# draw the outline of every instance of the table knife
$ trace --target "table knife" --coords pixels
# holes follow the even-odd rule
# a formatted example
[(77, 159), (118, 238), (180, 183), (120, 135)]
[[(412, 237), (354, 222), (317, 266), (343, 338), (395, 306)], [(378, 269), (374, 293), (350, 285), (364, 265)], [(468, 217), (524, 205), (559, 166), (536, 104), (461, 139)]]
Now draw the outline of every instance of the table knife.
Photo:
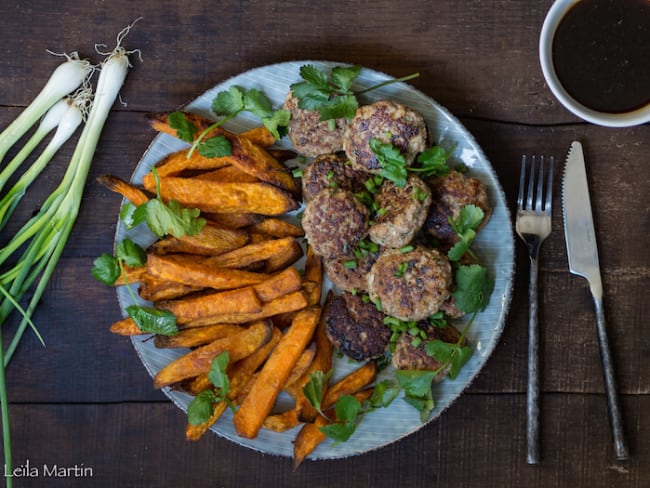
[(617, 392), (613, 363), (608, 342), (603, 301), (603, 288), (600, 271), (598, 253), (582, 145), (576, 141), (571, 144), (566, 160), (562, 184), (562, 204), (566, 245), (570, 272), (587, 280), (595, 307), (599, 345), (604, 377), (604, 382), (608, 406), (609, 419), (612, 432), (616, 457), (621, 461), (629, 458)]

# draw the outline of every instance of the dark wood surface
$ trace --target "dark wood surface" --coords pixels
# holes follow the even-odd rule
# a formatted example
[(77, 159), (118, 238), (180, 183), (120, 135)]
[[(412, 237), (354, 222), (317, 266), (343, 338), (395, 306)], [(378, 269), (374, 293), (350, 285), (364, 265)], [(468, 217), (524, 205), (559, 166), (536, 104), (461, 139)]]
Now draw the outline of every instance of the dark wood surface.
[[(375, 2), (221, 1), (57, 2), (37, 1), (1, 3), (0, 123), (3, 127), (33, 99), (59, 60), (46, 52), (78, 52), (93, 58), (95, 42), (113, 46), (116, 32), (136, 18), (143, 17), (129, 35), (127, 45), (141, 50), (121, 94), (127, 106), (116, 104), (105, 127), (90, 174), (76, 227), (34, 318), (47, 344), (44, 348), (28, 333), (8, 369), (8, 380), (14, 464), (92, 467), (92, 479), (16, 478), (16, 486), (92, 486), (150, 487), (154, 486), (285, 487), (365, 486), (508, 487), (645, 487), (650, 483), (650, 335), (648, 329), (650, 276), (647, 247), (650, 232), (649, 183), (650, 126), (609, 130), (581, 122), (561, 107), (545, 85), (538, 62), (537, 43), (543, 17), (552, 2), (456, 0)], [(517, 241), (517, 269), (513, 299), (502, 340), (477, 380), (441, 417), (405, 439), (370, 453), (336, 461), (307, 461), (294, 473), (290, 459), (256, 453), (211, 434), (194, 444), (184, 440), (184, 414), (156, 390), (128, 340), (112, 335), (107, 327), (121, 316), (114, 292), (90, 278), (91, 262), (102, 252), (111, 251), (120, 200), (94, 181), (105, 172), (128, 178), (154, 135), (145, 122), (145, 113), (175, 109), (222, 80), (253, 67), (293, 59), (323, 59), (360, 64), (397, 76), (420, 72), (412, 83), (457, 115), (478, 140), (498, 174), (512, 208), (514, 204), (521, 153), (553, 154), (561, 163), (572, 140), (581, 140), (585, 147), (604, 280), (606, 313), (632, 459), (619, 464), (614, 457), (604, 396), (593, 309), (585, 281), (569, 274), (562, 230), (559, 191), (556, 195), (552, 234), (542, 248), (540, 284), (542, 376), (542, 463), (529, 467), (525, 454), (528, 263), (521, 243)], [(68, 144), (34, 192), (29, 193), (17, 220), (33, 212), (54, 184), (74, 146)], [(15, 317), (4, 325), (7, 335), (15, 325)]]

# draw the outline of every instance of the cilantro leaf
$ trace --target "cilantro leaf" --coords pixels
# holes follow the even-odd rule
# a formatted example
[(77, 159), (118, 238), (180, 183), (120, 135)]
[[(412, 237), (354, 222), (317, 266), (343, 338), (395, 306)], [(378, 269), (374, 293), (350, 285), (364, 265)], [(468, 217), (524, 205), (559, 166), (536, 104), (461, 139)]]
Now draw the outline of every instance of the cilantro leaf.
[(272, 102), (270, 100), (264, 93), (256, 89), (250, 89), (244, 92), (244, 110), (252, 113), (262, 119), (270, 116), (273, 112)]
[(406, 160), (399, 150), (389, 143), (384, 143), (375, 138), (371, 138), (369, 144), (370, 148), (376, 156), (379, 163), (382, 168), (378, 174), (383, 177), (393, 182), (396, 186), (403, 187), (406, 185), (407, 177)]
[(447, 151), (443, 148), (439, 146), (433, 146), (435, 147), (428, 148), (418, 155), (417, 161), (421, 166), (410, 166), (409, 171), (421, 173), (423, 177), (434, 176), (444, 176), (450, 174), (450, 169), (446, 163), (454, 149)]
[(198, 130), (196, 126), (188, 120), (183, 113), (179, 111), (175, 111), (168, 115), (168, 122), (171, 128), (175, 129), (177, 137), (183, 141), (191, 143), (193, 141)]
[(121, 272), (118, 261), (115, 257), (107, 253), (103, 253), (93, 261), (93, 266), (91, 270), (91, 273), (93, 277), (102, 283), (109, 286), (113, 285), (119, 277)]
[(215, 401), (215, 393), (211, 390), (205, 390), (196, 395), (189, 404), (187, 409), (188, 423), (195, 426), (202, 424), (208, 421), (212, 415), (213, 409), (213, 405)]
[(143, 306), (131, 305), (126, 308), (127, 314), (131, 317), (139, 328), (144, 332), (165, 335), (175, 335), (179, 332), (176, 323), (176, 318), (171, 312)]
[(208, 378), (214, 386), (216, 390), (215, 393), (215, 397), (216, 401), (227, 401), (227, 396), (230, 391), (230, 384), (229, 379), (226, 373), (226, 369), (229, 363), (229, 353), (225, 351), (215, 357), (212, 362), (210, 370), (208, 373)]
[(460, 346), (456, 348), (455, 353), (451, 359), (451, 367), (449, 373), (449, 378), (452, 379), (456, 378), (461, 368), (465, 365), (472, 355), (473, 351), (471, 347), (467, 346)]
[(459, 266), (455, 271), (454, 277), (455, 285), (455, 290), (453, 293), (456, 305), (460, 310), (466, 313), (474, 313), (484, 310), (488, 305), (490, 296), (494, 288), (494, 280), (485, 267), (477, 264)]
[(197, 209), (190, 209), (182, 207), (178, 201), (171, 200), (166, 204), (159, 199), (151, 199), (146, 204), (146, 222), (153, 233), (160, 237), (170, 234), (176, 237), (181, 237), (185, 235), (194, 235), (200, 231), (205, 224), (205, 219), (199, 218), (200, 211)]
[(300, 75), (304, 81), (295, 83), (290, 86), (294, 97), (298, 98), (298, 106), (304, 110), (320, 112), (320, 121), (330, 121), (340, 118), (351, 119), (355, 115), (358, 104), (357, 98), (351, 90), (351, 85), (360, 73), (361, 66), (337, 66), (332, 69), (329, 76), (322, 70), (312, 65), (305, 65), (300, 68)]
[(350, 395), (344, 395), (336, 402), (335, 409), (337, 422), (319, 428), (324, 434), (338, 442), (344, 442), (349, 439), (356, 429), (357, 423), (357, 419), (361, 409), (361, 404), (357, 399)]
[(315, 87), (321, 90), (329, 90), (329, 84), (327, 76), (322, 70), (318, 68), (313, 65), (305, 65), (300, 68), (300, 74), (307, 84), (310, 84)]
[(273, 112), (270, 116), (262, 118), (263, 125), (273, 134), (276, 139), (280, 139), (288, 133), (288, 126), (291, 115), (289, 111), (282, 109), (280, 109)]
[(435, 407), (432, 390), (432, 383), (437, 373), (433, 371), (397, 370), (395, 375), (400, 385), (405, 390), (405, 395), (404, 400), (415, 408), (420, 412), (420, 418), (422, 422), (426, 421)]
[(331, 370), (326, 374), (321, 371), (315, 371), (309, 374), (309, 380), (302, 390), (306, 398), (317, 411), (322, 414), (322, 401), (324, 385), (326, 385), (334, 371)]
[(198, 152), (203, 156), (209, 158), (224, 157), (232, 154), (232, 143), (223, 135), (219, 135), (214, 137), (203, 140), (198, 147)]
[(425, 350), (428, 355), (432, 357), (437, 361), (441, 363), (447, 363), (451, 362), (454, 351), (459, 347), (455, 344), (446, 342), (436, 339), (429, 342), (425, 346)]
[(129, 239), (125, 239), (118, 243), (116, 250), (116, 257), (121, 260), (128, 266), (136, 267), (143, 266), (146, 262), (146, 251), (136, 243)]
[(350, 93), (352, 84), (359, 75), (362, 67), (358, 65), (352, 66), (337, 66), (332, 69), (330, 77), (332, 84), (343, 93)]
[(476, 231), (480, 225), (484, 217), (484, 211), (479, 207), (472, 204), (468, 204), (461, 209), (459, 216), (456, 220), (449, 217), (450, 224), (457, 235), (459, 240), (454, 245), (448, 252), (448, 256), (451, 261), (457, 261), (461, 259), (466, 252), (470, 251), (470, 248), (476, 236)]
[(241, 112), (245, 108), (244, 99), (244, 93), (239, 87), (233, 86), (228, 89), (229, 90), (219, 92), (212, 101), (211, 109), (217, 115), (229, 115), (229, 114)]

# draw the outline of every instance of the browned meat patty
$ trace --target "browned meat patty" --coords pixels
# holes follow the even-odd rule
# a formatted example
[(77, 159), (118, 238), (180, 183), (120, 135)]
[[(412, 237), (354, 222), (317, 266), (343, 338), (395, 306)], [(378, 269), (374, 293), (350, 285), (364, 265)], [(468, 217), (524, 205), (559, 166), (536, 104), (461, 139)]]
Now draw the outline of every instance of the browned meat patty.
[(374, 264), (368, 277), (369, 294), (373, 301), (378, 300), (386, 314), (406, 321), (426, 319), (438, 311), (440, 307), (449, 297), (452, 283), (452, 269), (447, 257), (437, 250), (419, 246), (408, 252), (402, 252), (397, 249), (391, 249), (384, 251)]
[(372, 104), (359, 107), (354, 117), (350, 122), (344, 134), (343, 147), (354, 168), (360, 171), (375, 173), (380, 172), (382, 168), (370, 146), (370, 139), (377, 139), (384, 143), (390, 143), (399, 150), (405, 157), (407, 166), (411, 165), (417, 155), (425, 149), (427, 138), (427, 128), (423, 117), (415, 111), (399, 103), (387, 100), (381, 100)]
[(389, 181), (384, 181), (379, 192), (375, 197), (375, 204), (381, 211), (374, 221), (369, 230), (369, 236), (372, 241), (385, 247), (400, 248), (410, 243), (415, 235), (421, 228), (425, 221), (431, 201), (431, 193), (427, 185), (418, 176), (410, 175), (405, 186), (401, 188)]
[(332, 283), (341, 290), (351, 292), (368, 292), (368, 286), (367, 278), (372, 266), (378, 257), (380, 252), (373, 252), (357, 255), (351, 254), (325, 260), (324, 263), (326, 273)]
[(338, 152), (343, 150), (343, 137), (348, 121), (344, 118), (335, 120), (335, 127), (331, 128), (328, 121), (320, 122), (320, 113), (316, 111), (310, 111), (302, 109), (298, 106), (298, 99), (289, 91), (283, 107), (290, 112), (291, 116), (288, 127), (288, 136), (295, 150), (302, 155), (309, 157)]
[(482, 209), (485, 214), (483, 225), (490, 216), (490, 208), (486, 189), (482, 182), (476, 178), (469, 177), (462, 173), (452, 170), (449, 175), (429, 180), (428, 182), (431, 189), (433, 203), (430, 207), (424, 226), (425, 231), (434, 237), (444, 247), (450, 247), (458, 241), (458, 237), (448, 221), (450, 217), (455, 220), (459, 217), (461, 209), (468, 204), (473, 204)]
[(327, 335), (334, 346), (347, 356), (358, 361), (363, 361), (382, 356), (388, 347), (391, 334), (390, 330), (383, 322), (384, 316), (373, 303), (364, 300), (358, 295), (344, 293), (338, 297), (330, 293), (327, 299), (323, 311)]
[(347, 254), (367, 235), (369, 210), (351, 192), (337, 188), (328, 188), (320, 192), (306, 205), (302, 219), (302, 224), (306, 239), (313, 248), (315, 253), (325, 258), (332, 258)]
[[(415, 346), (413, 344), (414, 336), (408, 333), (402, 333), (397, 342), (392, 357), (392, 363), (397, 369), (416, 370), (427, 370), (434, 371), (444, 366), (426, 353), (425, 346), (426, 343), (436, 339), (449, 343), (456, 343), (460, 336), (460, 332), (450, 325), (443, 328), (435, 327), (431, 325), (426, 321), (418, 322), (418, 328), (426, 333), (427, 338), (423, 340)], [(437, 374), (433, 381), (440, 381), (448, 374), (449, 366), (442, 369), (438, 375)]]
[(332, 153), (318, 156), (311, 161), (305, 168), (302, 178), (302, 192), (303, 200), (307, 202), (314, 198), (320, 191), (326, 188), (340, 188), (349, 190), (354, 193), (364, 190), (364, 183), (367, 176), (366, 174), (353, 170), (348, 159), (344, 153)]

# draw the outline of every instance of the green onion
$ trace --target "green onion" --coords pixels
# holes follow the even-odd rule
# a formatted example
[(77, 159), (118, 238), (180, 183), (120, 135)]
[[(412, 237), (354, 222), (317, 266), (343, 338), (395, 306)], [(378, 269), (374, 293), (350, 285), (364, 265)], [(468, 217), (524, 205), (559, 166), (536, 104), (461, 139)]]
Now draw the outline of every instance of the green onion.
[[(123, 84), (129, 68), (128, 54), (120, 44), (132, 26), (129, 26), (117, 35), (117, 46), (102, 64), (93, 102), (86, 123), (80, 136), (66, 172), (59, 185), (47, 198), (36, 215), (27, 221), (7, 244), (0, 249), (0, 266), (8, 261), (20, 249), (23, 254), (17, 259), (11, 259), (13, 266), (0, 274), (0, 292), (4, 297), (0, 303), (0, 324), (2, 324), (13, 310), (17, 309), (23, 317), (6, 351), (0, 345), (0, 412), (2, 419), (5, 472), (12, 473), (10, 430), (5, 371), (27, 326), (31, 326), (40, 340), (42, 340), (31, 319), (33, 313), (44, 292), (67, 242), (78, 214), (82, 196), (89, 170), (103, 126)], [(80, 61), (75, 57), (69, 57), (67, 62), (57, 68), (43, 90), (30, 105), (0, 136), (0, 161), (8, 150), (45, 112), (62, 98), (82, 84), (91, 70), (89, 63)], [(28, 185), (34, 180), (60, 146), (74, 131), (79, 124), (72, 119), (71, 125), (63, 126), (63, 114), (57, 131), (51, 143), (0, 203), (4, 222)], [(5, 184), (8, 173), (13, 173), (24, 160), (23, 154), (19, 153), (4, 171), (0, 186)], [(35, 288), (25, 310), (18, 303), (33, 284)], [(38, 128), (35, 137), (41, 139), (53, 128), (46, 124), (42, 130)], [(7, 476), (7, 488), (12, 485), (12, 477)], [(31, 138), (25, 146), (32, 146)]]

